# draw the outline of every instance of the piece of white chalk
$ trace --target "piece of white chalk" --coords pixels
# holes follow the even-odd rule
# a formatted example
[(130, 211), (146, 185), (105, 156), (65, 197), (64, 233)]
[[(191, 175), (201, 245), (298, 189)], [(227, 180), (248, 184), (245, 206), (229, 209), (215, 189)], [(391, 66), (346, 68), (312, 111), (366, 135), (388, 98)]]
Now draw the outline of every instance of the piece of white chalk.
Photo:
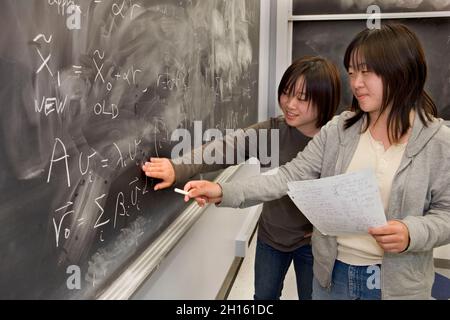
[(186, 195), (188, 195), (188, 192), (178, 188), (174, 188), (174, 191), (181, 194)]

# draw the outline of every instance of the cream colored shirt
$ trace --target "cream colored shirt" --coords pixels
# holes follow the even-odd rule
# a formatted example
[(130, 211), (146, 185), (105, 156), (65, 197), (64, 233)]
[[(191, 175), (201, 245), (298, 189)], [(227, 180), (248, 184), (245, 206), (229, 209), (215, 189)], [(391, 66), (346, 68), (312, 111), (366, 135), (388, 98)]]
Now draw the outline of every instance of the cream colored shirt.
[[(348, 173), (370, 168), (374, 170), (379, 188), (385, 212), (387, 209), (389, 197), (394, 176), (399, 166), (407, 144), (393, 144), (385, 151), (382, 142), (374, 140), (370, 133), (370, 130), (366, 130), (361, 136), (355, 153), (347, 170)], [(375, 239), (368, 234), (356, 235), (342, 235), (337, 237), (338, 249), (338, 254), (337, 259), (348, 264), (362, 266), (376, 264), (381, 264), (384, 251), (377, 243)]]

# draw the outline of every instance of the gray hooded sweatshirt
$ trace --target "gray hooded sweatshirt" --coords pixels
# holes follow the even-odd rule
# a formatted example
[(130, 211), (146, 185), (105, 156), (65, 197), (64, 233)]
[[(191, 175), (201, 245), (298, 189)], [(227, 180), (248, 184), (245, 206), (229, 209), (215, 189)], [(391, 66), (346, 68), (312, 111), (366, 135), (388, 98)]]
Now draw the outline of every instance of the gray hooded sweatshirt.
[[(399, 167), (394, 177), (386, 215), (387, 220), (400, 220), (407, 225), (410, 235), (410, 244), (403, 253), (384, 253), (381, 274), (382, 299), (429, 299), (434, 278), (433, 255), (433, 248), (450, 243), (450, 129), (443, 125), (443, 119), (435, 119), (425, 126), (417, 115), (414, 121), (411, 135)], [(347, 111), (332, 119), (294, 159), (282, 166), (276, 175), (254, 177), (245, 181), (222, 184), (223, 196), (220, 206), (237, 207), (246, 207), (264, 201), (269, 201), (286, 195), (288, 182), (321, 178), (345, 173), (357, 148), (362, 127), (363, 119), (344, 131), (344, 121), (355, 114)], [(333, 268), (337, 255), (337, 244), (336, 237), (323, 235), (315, 227), (312, 238), (314, 261), (314, 275), (322, 287), (330, 288)]]

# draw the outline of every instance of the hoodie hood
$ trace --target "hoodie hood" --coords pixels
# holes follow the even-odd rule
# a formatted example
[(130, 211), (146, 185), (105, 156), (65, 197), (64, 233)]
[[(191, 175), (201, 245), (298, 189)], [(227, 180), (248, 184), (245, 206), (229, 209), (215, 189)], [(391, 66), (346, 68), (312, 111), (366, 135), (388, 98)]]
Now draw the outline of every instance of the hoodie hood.
[[(444, 124), (443, 120), (439, 118), (433, 118), (433, 120), (425, 125), (421, 120), (419, 116), (415, 116), (413, 124), (412, 132), (405, 151), (407, 157), (412, 157), (419, 153), (429, 141), (441, 128)], [(364, 117), (348, 129), (344, 129), (345, 121), (355, 115), (355, 113), (350, 111), (344, 111), (338, 118), (339, 123), (338, 128), (339, 140), (341, 144), (345, 145), (350, 142), (354, 141), (355, 136), (361, 133), (362, 126), (364, 122)]]

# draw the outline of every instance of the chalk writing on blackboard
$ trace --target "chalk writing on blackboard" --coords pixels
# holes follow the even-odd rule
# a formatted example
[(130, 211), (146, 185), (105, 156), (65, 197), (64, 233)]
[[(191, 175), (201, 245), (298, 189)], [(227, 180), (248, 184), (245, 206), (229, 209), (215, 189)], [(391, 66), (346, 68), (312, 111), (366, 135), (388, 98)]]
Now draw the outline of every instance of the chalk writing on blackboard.
[[(0, 34), (0, 106), (0, 211), (2, 215), (0, 226), (0, 254), (9, 264), (0, 264), (0, 272), (9, 276), (0, 278), (0, 298), (93, 298), (112, 276), (126, 267), (128, 260), (149, 244), (169, 226), (186, 206), (180, 198), (170, 192), (154, 192), (155, 181), (142, 174), (141, 164), (152, 156), (170, 157), (172, 146), (171, 133), (180, 127), (191, 133), (197, 120), (208, 128), (233, 129), (250, 125), (257, 121), (259, 21), (259, 1), (255, 0), (93, 0), (49, 0), (45, 1), (3, 0), (0, 15), (0, 29), (9, 31)], [(70, 291), (66, 285), (70, 266), (78, 266), (83, 280)]]

